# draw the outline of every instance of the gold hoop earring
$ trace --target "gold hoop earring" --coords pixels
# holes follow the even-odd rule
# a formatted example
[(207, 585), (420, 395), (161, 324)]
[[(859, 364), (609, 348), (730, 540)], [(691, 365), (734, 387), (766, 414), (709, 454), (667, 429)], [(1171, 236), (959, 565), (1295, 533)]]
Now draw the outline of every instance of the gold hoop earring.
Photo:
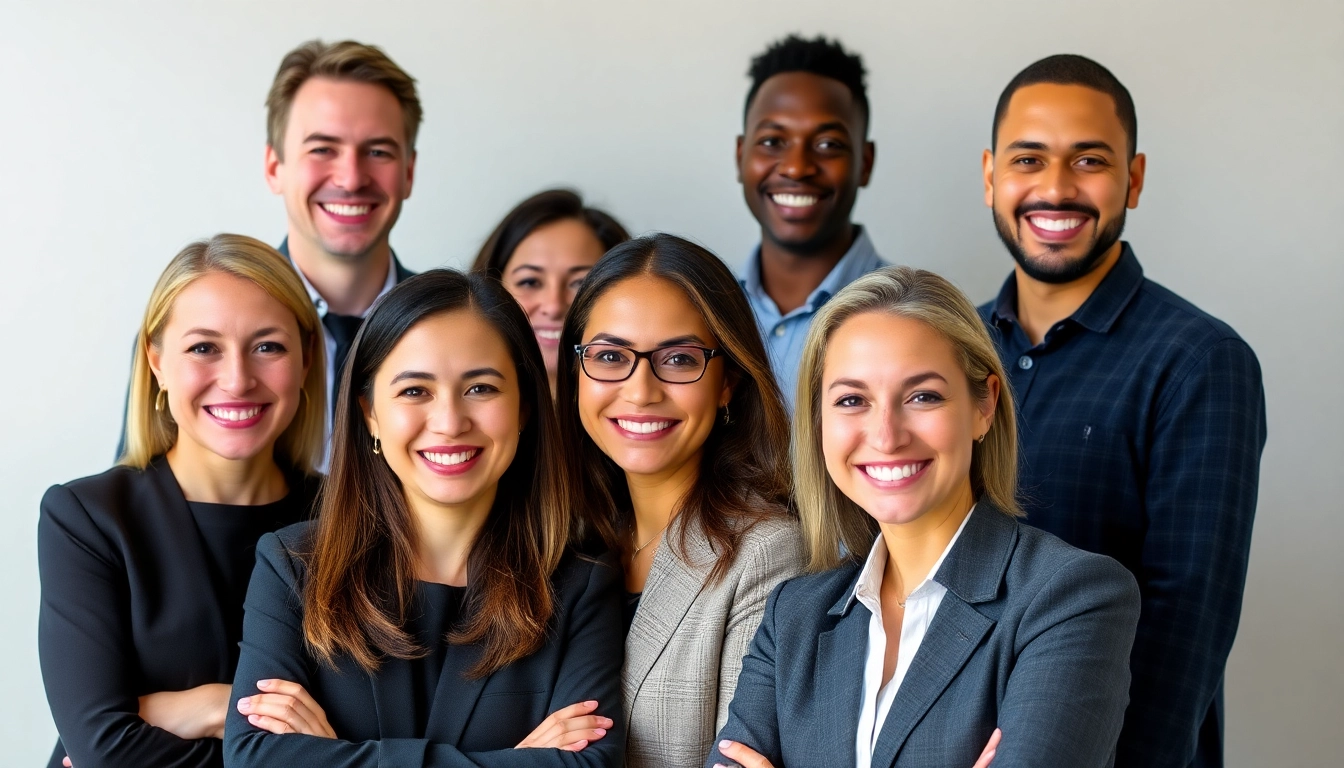
[(381, 453), (381, 442), (379, 438), (375, 436), (373, 443), (373, 452), (376, 456)]
[(154, 407), (156, 412), (161, 412), (165, 409), (167, 394), (167, 389), (160, 388), (155, 396)]

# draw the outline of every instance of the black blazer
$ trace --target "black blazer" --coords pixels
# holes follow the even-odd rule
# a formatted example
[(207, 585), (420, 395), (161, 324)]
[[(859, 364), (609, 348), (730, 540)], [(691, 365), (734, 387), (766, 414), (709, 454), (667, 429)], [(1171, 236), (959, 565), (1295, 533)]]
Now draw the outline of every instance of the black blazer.
[[(334, 670), (308, 654), (302, 629), (304, 566), (295, 553), (305, 550), (313, 525), (301, 524), (262, 537), (258, 545), (258, 562), (247, 595), (242, 648), (224, 739), (226, 766), (273, 766), (314, 765), (329, 768), (441, 766), (621, 766), (626, 732), (622, 720), (621, 677), (625, 640), (620, 569), (609, 556), (597, 561), (567, 553), (552, 578), (557, 604), (547, 643), (537, 652), (484, 678), (467, 680), (460, 675), (479, 658), (480, 646), (449, 646), (425, 733), (415, 733), (413, 673), (410, 661), (387, 658), (372, 677), (347, 657), (338, 658)], [(239, 698), (258, 693), (257, 680), (279, 678), (302, 684), (323, 708), (337, 740), (291, 734), (275, 735), (251, 726), (235, 707)], [(604, 738), (575, 753), (549, 749), (512, 749), (552, 711), (587, 699), (601, 702), (597, 712), (616, 722)]]
[[(152, 692), (183, 690), (209, 683), (231, 683), (239, 650), (226, 641), (225, 611), (200, 531), (166, 460), (159, 456), (143, 471), (124, 466), (49, 489), (41, 502), (38, 541), (41, 599), (39, 621), (39, 652), (44, 685), (60, 739), (48, 765), (58, 768), (67, 752), (76, 766), (221, 766), (221, 742), (216, 739), (185, 740), (140, 720), (138, 697)], [(306, 511), (317, 494), (320, 478), (291, 473), (290, 490), (303, 489)]]
[[(992, 768), (1098, 768), (1111, 765), (1128, 697), (1128, 658), (1139, 614), (1139, 593), (1133, 575), (1111, 558), (1078, 550), (1053, 536), (1015, 521), (982, 500), (933, 579), (947, 590), (880, 729), (871, 765), (875, 768), (970, 768), (997, 726), (1004, 730)], [(744, 662), (727, 723), (718, 737), (747, 744), (780, 768), (854, 764), (870, 613), (852, 594), (861, 566), (849, 565), (785, 582), (771, 595), (760, 627)], [(706, 764), (731, 763), (714, 748)]]

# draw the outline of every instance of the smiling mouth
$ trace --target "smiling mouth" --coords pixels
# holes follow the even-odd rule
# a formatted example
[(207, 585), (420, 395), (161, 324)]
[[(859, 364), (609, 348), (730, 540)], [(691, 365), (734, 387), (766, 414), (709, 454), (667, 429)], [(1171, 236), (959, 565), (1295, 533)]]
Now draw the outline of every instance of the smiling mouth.
[(535, 335), (540, 338), (550, 341), (557, 341), (560, 339), (562, 332), (560, 329), (534, 329)]
[(366, 216), (371, 212), (375, 205), (370, 203), (354, 204), (330, 203), (319, 203), (319, 207), (327, 213), (335, 217), (344, 218), (356, 218)]
[(1083, 217), (1061, 218), (1062, 219), (1049, 218), (1041, 216), (1030, 216), (1029, 214), (1028, 219), (1032, 225), (1042, 230), (1050, 232), (1064, 232), (1081, 227), (1088, 220)]
[(670, 420), (662, 421), (637, 422), (624, 419), (615, 419), (615, 421), (620, 428), (630, 433), (647, 435), (654, 434), (668, 430), (678, 422)]
[(420, 451), (419, 454), (427, 461), (433, 464), (447, 467), (460, 465), (474, 458), (480, 453), (481, 449), (477, 448), (459, 452), (445, 453)]
[(245, 421), (254, 418), (259, 415), (266, 406), (262, 405), (258, 405), (247, 408), (228, 408), (213, 406), (204, 406), (204, 409), (212, 416), (222, 421), (235, 422)]
[(819, 202), (820, 197), (816, 195), (783, 193), (776, 193), (769, 195), (770, 199), (778, 205), (783, 207), (796, 208), (804, 208), (814, 206)]
[(927, 460), (920, 462), (915, 462), (902, 465), (863, 465), (862, 469), (870, 478), (882, 482), (892, 482), (911, 477), (926, 468), (931, 462)]

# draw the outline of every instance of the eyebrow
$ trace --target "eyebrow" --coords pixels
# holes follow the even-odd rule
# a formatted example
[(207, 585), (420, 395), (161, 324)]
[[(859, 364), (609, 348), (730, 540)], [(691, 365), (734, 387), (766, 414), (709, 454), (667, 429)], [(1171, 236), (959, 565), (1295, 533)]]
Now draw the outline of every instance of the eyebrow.
[[(1103, 150), (1114, 154), (1115, 150), (1105, 141), (1098, 140), (1076, 141), (1072, 146), (1073, 151)], [(1044, 142), (1025, 140), (1015, 140), (1008, 145), (1007, 149), (1012, 150), (1047, 151), (1050, 147)]]
[[(829, 131), (837, 131), (845, 133), (848, 137), (850, 133), (849, 127), (844, 123), (839, 121), (832, 121), (818, 125), (812, 132), (819, 133)], [(781, 123), (771, 118), (764, 118), (756, 124), (754, 131), (758, 131), (767, 128), (781, 130), (787, 130), (787, 127)]]
[[(317, 142), (334, 143), (338, 144), (344, 142), (341, 138), (334, 136), (315, 132), (305, 137), (303, 143)], [(384, 136), (382, 137), (377, 137), (361, 142), (361, 146), (374, 146), (389, 145), (400, 148), (399, 142), (393, 137)]]
[[(695, 333), (671, 338), (660, 342), (654, 346), (658, 348), (689, 344), (707, 346), (706, 342)], [(588, 343), (606, 343), (633, 348), (634, 342), (609, 334), (599, 333), (592, 338)]]
[[(527, 270), (541, 272), (545, 271), (543, 267), (537, 265), (527, 264), (521, 264), (510, 270), (510, 275), (521, 270)], [(568, 268), (565, 273), (572, 273), (580, 271), (590, 271), (594, 265), (580, 265)]]
[[(909, 388), (929, 380), (936, 379), (947, 383), (945, 377), (936, 372), (930, 371), (913, 375), (904, 380), (902, 388)], [(828, 391), (837, 387), (846, 387), (856, 389), (867, 389), (868, 385), (860, 380), (849, 378), (836, 379), (828, 388)]]
[[(190, 329), (183, 334), (184, 336), (197, 335), (212, 338), (222, 338), (223, 334), (218, 331), (206, 328), (199, 327)], [(283, 328), (275, 327), (267, 327), (257, 330), (252, 335), (253, 340), (254, 339), (273, 334), (280, 334), (284, 332)]]
[[(422, 371), (409, 370), (398, 373), (388, 384), (393, 385), (405, 380), (416, 380), (437, 381), (437, 377), (432, 373)], [(463, 373), (460, 378), (465, 379), (475, 378), (481, 376), (492, 376), (502, 379), (506, 377), (496, 368), (486, 366), (469, 370)]]

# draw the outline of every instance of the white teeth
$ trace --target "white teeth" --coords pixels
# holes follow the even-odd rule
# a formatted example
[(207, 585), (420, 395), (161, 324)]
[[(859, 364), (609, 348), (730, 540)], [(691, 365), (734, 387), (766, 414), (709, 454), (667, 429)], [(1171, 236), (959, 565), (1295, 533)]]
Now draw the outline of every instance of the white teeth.
[(871, 477), (882, 482), (889, 482), (910, 477), (922, 469), (928, 462), (919, 462), (911, 464), (895, 466), (884, 466), (866, 465), (862, 468)]
[(541, 338), (552, 340), (559, 340), (561, 336), (561, 330), (557, 329), (553, 330), (546, 330), (538, 329), (535, 334)]
[(776, 204), (787, 207), (807, 207), (818, 203), (818, 197), (810, 195), (803, 195), (779, 193), (771, 196), (771, 198)]
[(1033, 224), (1040, 229), (1048, 231), (1066, 231), (1080, 226), (1084, 220), (1080, 218), (1058, 219), (1051, 219), (1043, 217), (1030, 217)]
[(473, 449), (467, 451), (448, 453), (422, 452), (421, 455), (431, 462), (440, 465), (449, 466), (461, 464), (471, 459), (479, 453), (479, 449)]
[(252, 418), (261, 412), (261, 405), (246, 409), (230, 409), (214, 407), (207, 407), (206, 410), (215, 417), (223, 420), (232, 421), (240, 421)]
[(367, 205), (347, 205), (331, 203), (322, 203), (322, 207), (329, 212), (341, 216), (358, 216), (366, 214), (370, 211), (371, 206)]
[(618, 425), (623, 429), (633, 433), (648, 434), (664, 430), (670, 428), (673, 422), (669, 421), (645, 422), (639, 422), (617, 419)]

